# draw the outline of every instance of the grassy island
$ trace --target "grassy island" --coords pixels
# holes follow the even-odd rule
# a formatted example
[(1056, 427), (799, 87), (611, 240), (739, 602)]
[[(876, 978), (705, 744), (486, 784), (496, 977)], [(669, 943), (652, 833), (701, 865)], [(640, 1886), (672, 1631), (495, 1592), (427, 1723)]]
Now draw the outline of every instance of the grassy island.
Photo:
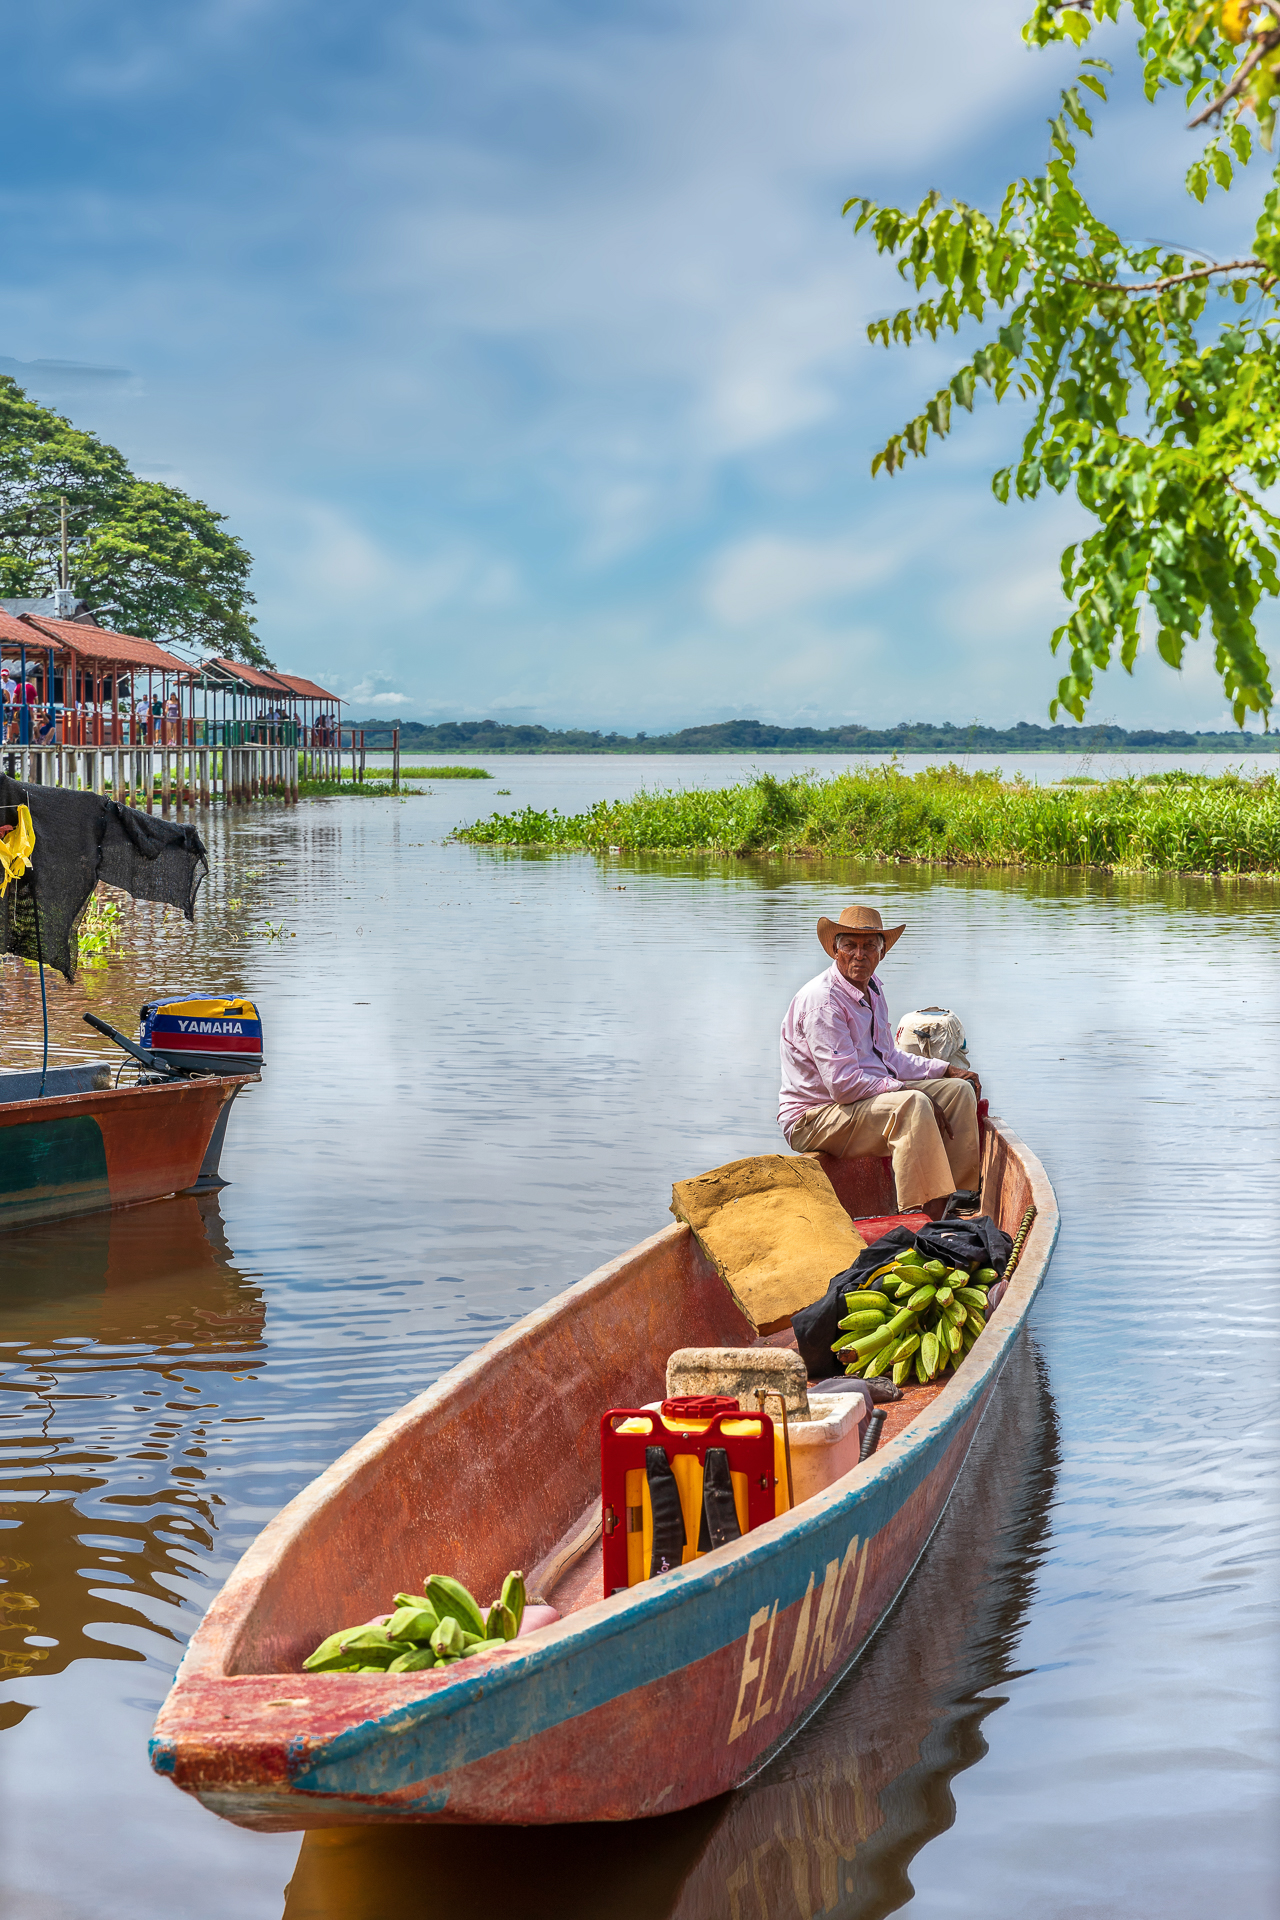
[(729, 856), (853, 856), (980, 866), (1100, 867), (1119, 871), (1280, 872), (1280, 784), (1275, 776), (1201, 775), (1176, 771), (1096, 784), (1046, 788), (952, 765), (910, 775), (893, 766), (780, 780), (766, 774), (719, 790), (644, 790), (629, 800), (602, 801), (576, 816), (535, 810), (495, 815), (458, 830), (457, 838), (483, 844), (629, 852), (706, 851)]

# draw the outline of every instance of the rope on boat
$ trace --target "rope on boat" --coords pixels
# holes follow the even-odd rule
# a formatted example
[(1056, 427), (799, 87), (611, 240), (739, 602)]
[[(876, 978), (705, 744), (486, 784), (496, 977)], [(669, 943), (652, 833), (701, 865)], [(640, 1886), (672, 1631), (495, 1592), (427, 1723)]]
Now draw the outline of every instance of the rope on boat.
[(1033, 1202), (1026, 1209), (1014, 1241), (1010, 1257), (1002, 1277), (1007, 1282), (1011, 1277), (1018, 1264), (1023, 1246), (1032, 1224), (1037, 1216), (1037, 1207)]

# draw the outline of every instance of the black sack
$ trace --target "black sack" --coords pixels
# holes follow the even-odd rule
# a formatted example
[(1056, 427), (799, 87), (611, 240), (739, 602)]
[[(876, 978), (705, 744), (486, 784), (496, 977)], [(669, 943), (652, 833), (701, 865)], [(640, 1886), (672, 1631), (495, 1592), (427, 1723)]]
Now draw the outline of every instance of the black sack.
[(193, 826), (156, 818), (92, 793), (21, 783), (0, 772), (0, 833), (14, 825), (20, 803), (29, 806), (36, 842), (29, 870), (0, 900), (0, 951), (47, 963), (73, 981), (78, 967), (77, 927), (99, 880), (144, 899), (176, 906), (192, 921), (197, 891), (208, 870), (206, 849)]
[(845, 1317), (844, 1294), (857, 1289), (868, 1275), (903, 1250), (914, 1246), (926, 1260), (938, 1258), (969, 1271), (989, 1265), (1002, 1275), (1012, 1250), (1012, 1239), (986, 1215), (968, 1219), (929, 1223), (916, 1233), (905, 1227), (895, 1228), (865, 1248), (849, 1269), (836, 1276), (821, 1299), (793, 1315), (791, 1323), (809, 1379), (823, 1379), (845, 1371), (831, 1348), (839, 1337), (839, 1321)]
[(990, 1266), (1001, 1276), (1012, 1252), (1012, 1239), (987, 1215), (925, 1224), (914, 1237), (915, 1248), (925, 1260), (942, 1259), (949, 1266), (960, 1267), (971, 1273), (978, 1268)]
[(792, 1315), (791, 1324), (809, 1379), (820, 1379), (845, 1371), (830, 1349), (839, 1337), (838, 1321), (845, 1316), (844, 1294), (858, 1288), (866, 1277), (899, 1252), (915, 1245), (915, 1235), (910, 1229), (899, 1226), (864, 1249), (849, 1268), (835, 1277), (823, 1297)]

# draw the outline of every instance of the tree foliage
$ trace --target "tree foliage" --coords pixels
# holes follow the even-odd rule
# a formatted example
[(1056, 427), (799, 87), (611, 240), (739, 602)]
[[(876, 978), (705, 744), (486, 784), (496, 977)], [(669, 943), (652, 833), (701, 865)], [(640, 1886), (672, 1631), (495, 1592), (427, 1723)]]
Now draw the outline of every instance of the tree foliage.
[[(995, 331), (915, 419), (889, 438), (871, 466), (892, 473), (952, 429), (954, 407), (971, 411), (980, 388), (1032, 403), (1032, 421), (1018, 460), (992, 478), (999, 500), (1073, 488), (1097, 528), (1062, 554), (1062, 583), (1072, 611), (1050, 640), (1070, 661), (1049, 709), (1082, 718), (1098, 672), (1116, 657), (1132, 672), (1145, 612), (1154, 618), (1159, 655), (1175, 669), (1208, 622), (1219, 676), (1239, 726), (1250, 712), (1268, 717), (1274, 696), (1256, 622), (1260, 600), (1280, 594), (1280, 523), (1265, 497), (1280, 473), (1280, 185), (1271, 173), (1248, 256), (1209, 262), (1170, 246), (1132, 246), (1091, 210), (1076, 181), (1077, 141), (1092, 134), (1092, 101), (1106, 101), (1106, 61), (1086, 59), (1050, 125), (1050, 153), (1043, 174), (1012, 182), (995, 217), (932, 192), (913, 213), (854, 198), (845, 206), (916, 290), (916, 303), (868, 328), (871, 341), (907, 343), (975, 323)], [(1280, 91), (1280, 0), (1133, 0), (1148, 99), (1175, 89), (1196, 112), (1190, 125), (1211, 130), (1185, 178), (1188, 191), (1201, 203), (1214, 186), (1227, 190), (1252, 157), (1253, 126), (1269, 152)], [(1031, 44), (1086, 41), (1097, 21), (1119, 18), (1122, 0), (1041, 0), (1023, 35)]]
[(51, 591), (59, 582), (61, 500), (66, 499), (70, 582), (90, 604), (101, 625), (159, 640), (169, 640), (263, 665), (270, 664), (255, 632), (249, 583), (252, 557), (212, 508), (168, 485), (136, 479), (119, 451), (27, 397), (11, 378), (0, 376), (0, 597), (38, 597)]

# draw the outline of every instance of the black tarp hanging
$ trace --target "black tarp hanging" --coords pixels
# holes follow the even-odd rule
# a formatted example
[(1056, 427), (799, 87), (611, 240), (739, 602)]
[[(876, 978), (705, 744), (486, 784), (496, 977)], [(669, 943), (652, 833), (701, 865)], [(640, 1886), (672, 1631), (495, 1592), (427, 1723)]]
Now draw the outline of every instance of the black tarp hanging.
[[(29, 807), (36, 842), (29, 870), (0, 900), (0, 950), (34, 961), (41, 957), (72, 981), (78, 968), (78, 924), (99, 880), (139, 898), (177, 907), (192, 920), (197, 892), (208, 871), (207, 851), (194, 827), (158, 819), (98, 795), (23, 783), (0, 773), (0, 832), (15, 822), (19, 804)], [(39, 949), (38, 953), (34, 901), (39, 907)]]

